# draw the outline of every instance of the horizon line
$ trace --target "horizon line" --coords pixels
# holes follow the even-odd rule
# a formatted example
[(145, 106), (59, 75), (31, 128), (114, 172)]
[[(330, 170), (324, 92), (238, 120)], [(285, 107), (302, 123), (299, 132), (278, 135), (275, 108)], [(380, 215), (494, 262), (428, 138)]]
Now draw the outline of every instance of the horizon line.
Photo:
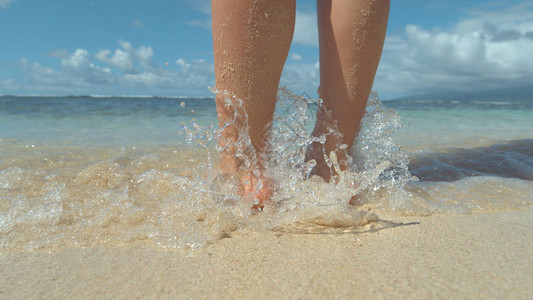
[(214, 96), (210, 97), (206, 96), (200, 97), (202, 96), (167, 96), (145, 95), (115, 95), (83, 94), (0, 94), (0, 97), (33, 97), (38, 98), (36, 97), (49, 98), (58, 97), (64, 98), (71, 97), (75, 97), (82, 98), (80, 97), (97, 98), (152, 98), (175, 99), (214, 99)]

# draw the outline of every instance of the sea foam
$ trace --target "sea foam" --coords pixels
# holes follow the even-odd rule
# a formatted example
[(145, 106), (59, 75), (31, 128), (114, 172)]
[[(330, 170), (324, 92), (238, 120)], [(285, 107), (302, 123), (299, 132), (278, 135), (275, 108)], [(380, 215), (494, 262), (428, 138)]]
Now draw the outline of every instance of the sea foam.
[[(391, 214), (424, 216), (436, 213), (466, 213), (526, 207), (533, 202), (533, 152), (533, 140), (529, 139), (465, 148), (430, 148), (419, 142), (415, 151), (407, 152), (395, 142), (395, 131), (410, 129), (402, 124), (396, 111), (383, 105), (375, 94), (370, 97), (361, 132), (353, 148), (351, 165), (347, 171), (339, 171), (338, 183), (326, 183), (320, 178), (307, 176), (312, 165), (304, 161), (307, 145), (317, 139), (310, 136), (319, 101), (300, 97), (283, 88), (280, 92), (270, 140), (272, 153), (267, 172), (276, 182), (275, 196), (262, 213), (252, 213), (250, 199), (242, 199), (235, 191), (232, 182), (224, 181), (218, 168), (217, 138), (220, 131), (204, 122), (187, 122), (180, 129), (189, 144), (175, 143), (146, 142), (142, 132), (137, 132), (139, 143), (132, 141), (125, 143), (119, 138), (112, 143), (56, 142), (57, 138), (41, 140), (2, 138), (0, 146), (0, 252), (42, 250), (76, 247), (135, 245), (177, 249), (197, 248), (231, 236), (239, 231), (268, 230), (297, 233), (316, 232), (328, 233), (361, 232), (368, 226), (383, 224)], [(184, 109), (178, 100), (167, 112), (169, 120), (175, 115), (198, 119), (196, 115), (177, 111), (201, 107), (190, 100)], [(98, 113), (99, 125), (117, 115), (134, 113), (143, 116), (128, 103), (127, 110), (108, 116)], [(347, 204), (353, 194), (359, 198), (357, 205)], [(180, 121), (176, 120), (174, 130), (178, 130)], [(335, 156), (329, 162), (335, 167)], [(168, 139), (178, 139), (177, 134)]]

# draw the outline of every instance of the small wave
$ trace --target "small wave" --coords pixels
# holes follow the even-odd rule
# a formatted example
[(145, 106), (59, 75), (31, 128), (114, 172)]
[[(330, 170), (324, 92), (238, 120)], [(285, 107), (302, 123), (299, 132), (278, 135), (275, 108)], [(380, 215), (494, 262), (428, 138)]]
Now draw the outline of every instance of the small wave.
[(473, 101), (474, 104), (489, 105), (501, 105), (505, 106), (507, 105), (511, 105), (514, 104), (510, 102), (496, 101)]
[(527, 180), (533, 180), (533, 140), (529, 139), (525, 139), (483, 147), (479, 147), (468, 149), (450, 149), (444, 152), (431, 152), (419, 153), (412, 156), (409, 168), (411, 173), (416, 176), (422, 181), (446, 181), (450, 182), (473, 176), (494, 176)]
[[(313, 165), (305, 161), (305, 154), (309, 146), (316, 141), (325, 142), (325, 137), (312, 137), (310, 133), (319, 102), (296, 95), (283, 87), (279, 92), (277, 106), (269, 137), (270, 148), (267, 171), (267, 175), (276, 181), (276, 191), (274, 197), (274, 217), (269, 213), (267, 218), (262, 216), (249, 219), (249, 226), (255, 227), (258, 223), (262, 229), (300, 222), (315, 222), (312, 220), (336, 220), (336, 216), (343, 216), (343, 224), (359, 225), (365, 214), (358, 208), (348, 205), (349, 199), (355, 195), (360, 195), (361, 204), (377, 207), (384, 204), (393, 209), (403, 207), (408, 201), (408, 194), (404, 192), (403, 187), (407, 182), (414, 179), (407, 170), (408, 158), (405, 152), (392, 141), (392, 134), (403, 125), (399, 121), (399, 117), (395, 110), (385, 107), (375, 93), (370, 96), (360, 135), (353, 148), (351, 168), (340, 172), (335, 155), (324, 157), (329, 166), (336, 169), (338, 176), (334, 183), (327, 183), (317, 177), (306, 180)], [(217, 155), (207, 152), (208, 146), (221, 133), (194, 123), (183, 129), (188, 141), (206, 151), (207, 161), (212, 162)], [(236, 156), (245, 158), (241, 172), (257, 174), (254, 170), (256, 156), (248, 154), (253, 150), (245, 128), (234, 144)], [(236, 199), (241, 198), (231, 189), (219, 187), (216, 191), (209, 187), (202, 190), (208, 194), (222, 193), (227, 198)], [(205, 166), (211, 172), (208, 181), (213, 181), (213, 177), (217, 177), (216, 170), (213, 166)], [(239, 214), (243, 216), (249, 215), (249, 207), (245, 205)], [(227, 99), (227, 105), (239, 105), (238, 101)], [(262, 185), (260, 176), (256, 174), (258, 185)]]
[(21, 100), (19, 99), (37, 100), (60, 99), (65, 100), (74, 101), (78, 99), (111, 99), (126, 100), (130, 99), (135, 100), (170, 100), (168, 101), (177, 100), (201, 101), (206, 100), (213, 100), (212, 97), (184, 96), (164, 96), (142, 95), (101, 95), (97, 94), (87, 95), (67, 95), (57, 94), (59, 95), (39, 94), (15, 95), (9, 95), (0, 95), (0, 101), (5, 100)]
[[(529, 204), (533, 195), (533, 185), (531, 177), (533, 140), (523, 140), (480, 148), (409, 154), (393, 142), (393, 133), (403, 126), (396, 111), (382, 104), (375, 93), (370, 97), (361, 132), (353, 148), (351, 165), (347, 171), (339, 171), (338, 183), (328, 183), (316, 176), (307, 179), (311, 165), (305, 163), (305, 152), (309, 144), (317, 139), (309, 136), (319, 102), (296, 95), (285, 89), (281, 89), (271, 134), (272, 158), (269, 162), (269, 173), (278, 183), (273, 203), (261, 214), (251, 213), (251, 199), (242, 199), (235, 191), (233, 182), (224, 178), (217, 166), (219, 129), (191, 122), (181, 129), (189, 145), (165, 146), (155, 143), (133, 147), (102, 146), (74, 144), (41, 144), (21, 143), (4, 139), (0, 145), (0, 247), (4, 252), (76, 247), (113, 246), (128, 244), (180, 249), (201, 247), (232, 235), (237, 230), (273, 230), (296, 233), (350, 233), (371, 232), (394, 225), (380, 219), (382, 212), (421, 215), (435, 213), (480, 211), (494, 209), (518, 208)], [(249, 140), (242, 138), (239, 147), (249, 150)], [(355, 195), (359, 196), (357, 205), (348, 205), (348, 200)], [(329, 156), (331, 167), (336, 167), (336, 156)]]
[[(365, 131), (357, 145), (371, 151), (350, 170), (339, 172), (339, 184), (326, 183), (315, 177), (304, 181), (308, 166), (304, 161), (306, 148), (314, 139), (310, 138), (308, 131), (316, 110), (316, 101), (308, 100), (282, 88), (271, 136), (272, 158), (269, 162), (271, 175), (278, 183), (273, 203), (261, 214), (252, 214), (250, 199), (243, 199), (235, 193), (233, 182), (225, 182), (217, 166), (217, 140), (220, 131), (211, 126), (202, 126), (193, 122), (182, 129), (190, 146), (141, 146), (129, 148), (119, 148), (67, 145), (40, 145), (29, 147), (15, 143), (1, 144), (3, 157), (0, 163), (0, 197), (2, 205), (0, 213), (0, 247), (5, 250), (32, 250), (69, 247), (84, 247), (130, 243), (167, 248), (195, 248), (217, 241), (240, 229), (268, 230), (292, 224), (312, 224), (329, 227), (358, 227), (377, 220), (377, 215), (364, 208), (348, 205), (348, 200), (355, 194), (366, 195), (366, 205), (395, 201), (395, 207), (402, 204), (393, 188), (401, 192), (407, 173), (406, 163), (396, 161), (405, 157), (390, 140), (390, 134), (397, 125), (391, 118), (398, 118), (394, 111), (384, 108), (375, 95), (370, 99), (369, 112), (363, 123), (376, 129)], [(242, 139), (239, 148), (250, 148), (250, 139)], [(385, 149), (378, 160), (370, 158)], [(389, 197), (374, 198), (378, 193), (385, 193)]]

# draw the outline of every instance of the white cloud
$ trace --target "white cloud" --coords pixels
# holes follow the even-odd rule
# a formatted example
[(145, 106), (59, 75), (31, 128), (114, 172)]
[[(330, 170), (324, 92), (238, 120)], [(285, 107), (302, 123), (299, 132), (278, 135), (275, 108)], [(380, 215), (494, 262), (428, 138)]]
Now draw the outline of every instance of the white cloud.
[[(74, 92), (81, 91), (85, 88), (93, 93), (99, 89), (118, 90), (130, 87), (145, 89), (152, 92), (159, 89), (174, 90), (179, 96), (185, 89), (188, 93), (195, 89), (207, 92), (207, 86), (214, 83), (214, 69), (213, 64), (201, 59), (195, 60), (178, 59), (176, 63), (180, 70), (176, 70), (154, 63), (153, 59), (154, 53), (151, 47), (143, 46), (136, 48), (126, 41), (120, 40), (120, 49), (110, 50), (100, 50), (94, 55), (83, 49), (78, 49), (71, 53), (61, 50), (52, 51), (49, 56), (59, 58), (59, 68), (46, 67), (38, 63), (29, 64), (27, 59), (21, 59), (19, 64), (21, 68), (27, 70), (32, 83), (45, 86), (47, 90)], [(91, 59), (99, 61), (103, 66), (96, 65)]]
[(142, 72), (135, 74), (125, 74), (121, 79), (121, 84), (132, 85), (139, 85), (147, 87), (171, 87), (174, 82), (174, 78), (171, 76), (162, 76), (161, 74), (157, 74), (150, 72)]
[(98, 60), (120, 69), (125, 73), (136, 73), (139, 71), (134, 67), (137, 62), (143, 69), (154, 69), (154, 64), (152, 60), (153, 51), (151, 47), (140, 46), (138, 49), (134, 49), (130, 43), (119, 39), (119, 43), (122, 49), (116, 49), (111, 57), (111, 51), (107, 50), (101, 50), (95, 54), (95, 58)]
[(192, 26), (198, 27), (209, 30), (210, 32), (212, 29), (212, 24), (211, 19), (205, 19), (203, 20), (194, 20), (186, 23), (187, 25)]
[[(29, 67), (30, 77), (33, 82), (44, 84), (64, 86), (79, 86), (102, 85), (114, 84), (114, 79), (109, 68), (104, 68), (94, 65), (90, 60), (89, 54), (86, 50), (78, 49), (75, 52), (61, 59), (60, 62), (61, 69), (59, 70), (43, 66), (38, 63), (35, 63)], [(27, 66), (27, 61), (25, 63)]]
[(194, 9), (207, 15), (211, 15), (211, 0), (185, 0), (187, 1), (189, 6), (190, 6)]
[(121, 69), (125, 73), (133, 73), (137, 72), (134, 66), (133, 59), (124, 51), (118, 48), (113, 55), (109, 58), (111, 51), (107, 50), (100, 50), (94, 57), (98, 60), (104, 62), (112, 66)]
[(403, 36), (393, 35), (387, 37), (379, 70), (376, 78), (375, 87), (378, 91), (390, 95), (401, 95), (439, 91), (467, 91), (518, 86), (523, 85), (533, 80), (533, 60), (530, 55), (533, 51), (533, 39), (528, 38), (528, 33), (533, 31), (533, 5), (524, 3), (496, 12), (486, 12), (476, 11), (450, 28), (428, 30), (416, 25), (407, 25)]
[(181, 69), (183, 73), (187, 73), (190, 69), (191, 65), (184, 59), (181, 58), (176, 61), (176, 65), (178, 65)]
[(139, 28), (144, 26), (144, 25), (140, 20), (136, 20), (134, 21), (130, 24), (132, 28), (133, 27)]
[(284, 67), (280, 83), (280, 85), (288, 87), (296, 93), (306, 92), (314, 96), (317, 89), (319, 84), (319, 70), (318, 63), (312, 64), (305, 64), (299, 63), (297, 64), (288, 64)]
[(18, 66), (23, 69), (26, 69), (28, 66), (28, 59), (26, 58), (21, 58), (18, 63)]
[[(519, 86), (533, 81), (533, 16), (533, 3), (524, 3), (496, 11), (474, 11), (450, 27), (432, 29), (413, 24), (406, 26), (404, 33), (388, 35), (374, 87), (381, 94), (388, 98), (419, 93), (484, 89)], [(145, 87), (146, 95), (163, 89), (182, 95), (188, 91), (206, 92), (206, 86), (215, 84), (213, 63), (209, 61), (180, 58), (168, 66), (154, 62), (154, 48), (147, 46), (134, 46), (120, 39), (118, 49), (106, 49), (91, 53), (81, 48), (71, 53), (60, 49), (51, 52), (47, 55), (58, 59), (59, 66), (53, 68), (21, 59), (18, 65), (28, 71), (32, 82), (66, 90), (81, 86), (93, 88), (107, 86), (114, 90)], [(299, 54), (292, 53), (281, 78), (281, 85), (285, 85), (298, 93), (305, 91), (313, 95), (319, 84), (319, 73), (318, 64), (303, 63)], [(298, 45), (314, 47), (318, 45), (315, 13), (306, 13), (298, 11), (293, 42)], [(202, 1), (202, 5), (207, 5), (208, 1)]]
[(175, 64), (180, 67), (180, 71), (174, 71), (161, 68), (154, 68), (134, 74), (126, 74), (120, 78), (123, 85), (139, 85), (147, 87), (173, 89), (181, 89), (185, 88), (190, 89), (205, 89), (214, 82), (214, 68), (213, 64), (201, 59), (197, 60), (192, 60), (178, 59)]
[(7, 9), (8, 5), (14, 0), (0, 0), (0, 7), (4, 8), (2, 9)]
[(15, 85), (17, 84), (11, 79), (6, 79), (4, 80), (0, 80), (0, 87), (2, 87), (2, 89), (8, 89), (13, 88), (14, 84)]
[(302, 59), (301, 55), (294, 53), (290, 56), (291, 60), (297, 61), (301, 61)]
[(296, 15), (295, 29), (293, 39), (293, 43), (305, 46), (309, 46), (318, 47), (318, 38), (317, 19), (316, 12), (310, 13), (298, 11), (297, 10)]
[(64, 58), (68, 56), (69, 56), (69, 54), (67, 50), (63, 49), (56, 49), (46, 54), (46, 56), (58, 58)]

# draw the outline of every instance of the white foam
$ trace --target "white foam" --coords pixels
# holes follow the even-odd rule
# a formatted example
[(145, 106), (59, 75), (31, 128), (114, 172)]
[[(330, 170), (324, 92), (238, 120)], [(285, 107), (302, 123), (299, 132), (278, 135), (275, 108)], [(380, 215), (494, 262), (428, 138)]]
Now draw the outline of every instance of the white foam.
[[(374, 94), (370, 100), (362, 131), (353, 151), (354, 161), (348, 171), (339, 172), (338, 183), (327, 183), (315, 176), (304, 181), (313, 165), (304, 161), (307, 145), (314, 140), (309, 137), (317, 102), (294, 95), (282, 89), (271, 137), (273, 156), (269, 163), (269, 174), (278, 183), (272, 205), (267, 205), (264, 212), (255, 214), (250, 210), (253, 199), (242, 199), (235, 193), (233, 182), (224, 180), (216, 166), (218, 129), (194, 123), (181, 129), (191, 146), (166, 146), (155, 143), (137, 145), (133, 147), (117, 146), (99, 147), (75, 143), (63, 145), (3, 139), (0, 148), (0, 250), (9, 251), (130, 244), (177, 249), (200, 247), (229, 236), (236, 230), (285, 230), (290, 227), (297, 232), (305, 232), (317, 226), (330, 231), (351, 230), (378, 219), (382, 212), (420, 215), (455, 212), (463, 213), (524, 207), (530, 205), (533, 197), (531, 140), (526, 140), (474, 149), (437, 152), (430, 150), (410, 154), (413, 164), (405, 151), (394, 142), (394, 131), (402, 127), (397, 112), (382, 105)], [(492, 173), (482, 169), (499, 162), (504, 162)], [(348, 205), (348, 201), (356, 193), (359, 198), (358, 206)], [(418, 183), (408, 172), (408, 167), (421, 178)], [(249, 140), (241, 139), (242, 147), (249, 147)], [(467, 174), (477, 169), (480, 174)], [(335, 156), (329, 160), (335, 166)], [(450, 174), (455, 175), (443, 181)]]

